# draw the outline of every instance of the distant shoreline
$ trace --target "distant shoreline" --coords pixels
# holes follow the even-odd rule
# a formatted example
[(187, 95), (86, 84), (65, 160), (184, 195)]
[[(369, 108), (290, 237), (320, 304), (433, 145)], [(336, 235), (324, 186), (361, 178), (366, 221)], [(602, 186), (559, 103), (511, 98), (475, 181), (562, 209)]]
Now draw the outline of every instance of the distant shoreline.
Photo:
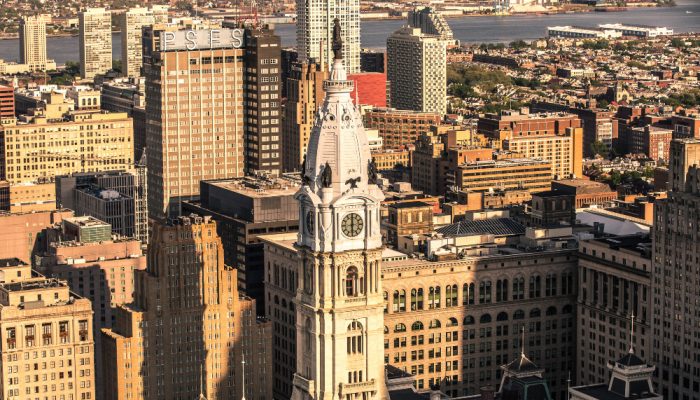
[[(587, 9), (567, 10), (554, 10), (542, 11), (524, 12), (507, 14), (506, 16), (514, 17), (521, 16), (542, 15), (579, 14), (590, 13), (596, 11), (592, 8)], [(456, 19), (468, 17), (486, 17), (503, 16), (492, 13), (469, 13), (471, 14), (453, 15), (443, 15), (447, 19)], [(388, 16), (390, 17), (372, 18), (365, 18), (360, 20), (368, 21), (399, 20), (406, 18), (401, 16)], [(77, 33), (56, 33), (52, 34), (48, 34), (46, 38), (76, 37), (80, 35)], [(650, 8), (654, 8), (675, 7), (672, 5), (657, 5), (653, 6), (626, 6), (627, 10)], [(13, 34), (11, 35), (0, 35), (0, 40), (19, 40), (19, 34)], [(275, 23), (275, 25), (287, 25), (294, 24), (294, 22), (286, 22), (282, 23)], [(113, 31), (112, 34), (117, 34), (121, 31)], [(613, 11), (616, 12), (625, 12), (623, 11)]]

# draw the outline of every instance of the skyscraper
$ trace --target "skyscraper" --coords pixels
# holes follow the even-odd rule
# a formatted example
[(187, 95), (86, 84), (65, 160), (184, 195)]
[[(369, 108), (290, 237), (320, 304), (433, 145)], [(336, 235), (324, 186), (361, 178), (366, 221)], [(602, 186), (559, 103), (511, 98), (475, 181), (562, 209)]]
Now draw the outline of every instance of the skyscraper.
[(323, 57), (327, 65), (332, 65), (331, 53), (327, 52), (321, 56), (323, 44), (331, 43), (334, 20), (339, 19), (343, 45), (344, 61), (347, 73), (355, 73), (360, 72), (360, 0), (296, 0), (297, 23), (296, 21), (297, 49), (299, 56), (299, 61), (308, 62), (312, 59), (320, 61)]
[(84, 79), (93, 79), (96, 75), (108, 72), (112, 67), (112, 43), (111, 12), (103, 8), (88, 8), (79, 13), (79, 32), (80, 76)]
[(653, 231), (652, 276), (652, 316), (653, 342), (651, 347), (654, 361), (658, 369), (656, 383), (664, 399), (695, 398), (700, 391), (700, 380), (697, 376), (698, 350), (696, 344), (700, 317), (696, 311), (700, 298), (697, 276), (700, 266), (700, 215), (697, 211), (700, 207), (700, 151), (696, 150), (700, 143), (698, 139), (680, 139), (672, 142), (671, 161), (671, 190), (666, 199), (656, 201)]
[(282, 144), (283, 170), (286, 172), (299, 170), (307, 147), (317, 108), (322, 104), (325, 96), (323, 88), (323, 82), (328, 76), (328, 71), (324, 68), (325, 64), (321, 63), (294, 62), (291, 66), (290, 76), (285, 83), (287, 87), (287, 101), (284, 108), (282, 131)]
[(298, 246), (302, 290), (297, 291), (296, 301), (297, 341), (297, 360), (292, 399), (338, 399), (345, 398), (388, 399), (382, 353), (384, 303), (381, 282), (382, 240), (380, 230), (380, 204), (384, 197), (374, 181), (376, 177), (359, 110), (352, 102), (350, 95), (354, 85), (348, 80), (343, 61), (340, 25), (336, 20), (333, 32), (334, 62), (330, 77), (324, 84), (326, 99), (317, 117), (310, 141), (308, 154), (302, 172), (304, 183), (296, 196), (300, 203)]
[(245, 46), (246, 50), (244, 54), (246, 90), (245, 141), (246, 145), (245, 168), (246, 173), (265, 172), (277, 177), (282, 171), (281, 154), (281, 138), (280, 125), (281, 115), (280, 96), (281, 92), (280, 39), (270, 27), (246, 27), (245, 32)]
[(446, 110), (446, 46), (447, 42), (436, 35), (422, 33), (420, 28), (415, 28), (404, 26), (395, 32), (387, 38), (388, 78), (391, 83), (391, 103), (393, 107), (400, 109), (445, 114)]
[(92, 311), (90, 301), (72, 293), (65, 281), (32, 274), (31, 267), (17, 259), (0, 259), (0, 329), (2, 336), (0, 347), (3, 359), (0, 374), (2, 382), (2, 399), (14, 400), (34, 398), (95, 399), (95, 386), (94, 345), (92, 329)]
[(20, 41), (20, 63), (29, 65), (30, 70), (45, 70), (47, 62), (46, 37), (46, 23), (51, 21), (51, 16), (46, 14), (39, 14), (41, 15), (27, 16), (23, 17), (20, 21), (19, 31)]
[[(146, 81), (146, 137), (149, 197), (149, 217), (154, 218), (179, 215), (179, 201), (198, 198), (200, 180), (241, 177), (244, 172), (244, 46), (244, 29), (216, 29), (177, 30), (161, 26), (156, 28), (145, 28), (144, 69)], [(190, 39), (194, 42), (194, 46), (189, 44)]]
[(106, 399), (196, 399), (199, 393), (209, 400), (242, 398), (242, 363), (245, 359), (246, 390), (245, 395), (251, 399), (271, 399), (271, 331), (269, 322), (257, 322), (255, 315), (255, 301), (239, 295), (237, 288), (237, 270), (224, 265), (221, 240), (216, 233), (216, 224), (207, 217), (192, 216), (180, 217), (167, 225), (155, 224), (148, 260), (147, 270), (136, 272), (134, 303), (118, 307), (114, 328), (102, 330)]
[(142, 27), (150, 25), (167, 23), (168, 15), (168, 6), (155, 5), (150, 8), (141, 7), (131, 8), (118, 16), (118, 24), (121, 30), (121, 64), (122, 75), (126, 77), (136, 77), (141, 76), (140, 70), (142, 65)]

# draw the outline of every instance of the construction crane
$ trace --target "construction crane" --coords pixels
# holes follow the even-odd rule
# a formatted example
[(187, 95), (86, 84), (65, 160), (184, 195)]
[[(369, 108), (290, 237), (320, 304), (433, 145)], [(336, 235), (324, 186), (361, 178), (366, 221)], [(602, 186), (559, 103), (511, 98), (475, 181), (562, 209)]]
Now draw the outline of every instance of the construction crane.
[(258, 6), (257, 0), (251, 0), (248, 9), (248, 13), (244, 17), (241, 22), (243, 27), (248, 26), (252, 19), (252, 22), (251, 26), (256, 29), (259, 27)]

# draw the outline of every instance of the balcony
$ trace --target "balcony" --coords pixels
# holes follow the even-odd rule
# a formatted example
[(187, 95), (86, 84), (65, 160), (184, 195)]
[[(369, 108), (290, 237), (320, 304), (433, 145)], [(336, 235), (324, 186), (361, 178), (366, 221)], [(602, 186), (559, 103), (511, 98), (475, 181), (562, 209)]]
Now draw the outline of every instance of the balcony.
[(315, 391), (315, 383), (313, 380), (309, 380), (305, 378), (298, 374), (294, 374), (293, 381), (293, 385), (301, 389), (307, 393), (314, 393)]

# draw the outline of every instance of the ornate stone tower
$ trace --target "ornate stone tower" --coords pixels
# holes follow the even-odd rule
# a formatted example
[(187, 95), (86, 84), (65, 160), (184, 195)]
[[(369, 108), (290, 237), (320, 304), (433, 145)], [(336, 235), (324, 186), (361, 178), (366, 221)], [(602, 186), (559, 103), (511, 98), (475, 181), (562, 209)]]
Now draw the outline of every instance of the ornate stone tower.
[(300, 230), (297, 243), (300, 263), (300, 283), (296, 298), (297, 330), (297, 371), (294, 377), (293, 400), (388, 399), (386, 387), (383, 357), (383, 303), (380, 266), (382, 249), (380, 229), (380, 203), (384, 196), (375, 183), (376, 175), (360, 114), (351, 99), (352, 81), (347, 80), (343, 59), (339, 25), (336, 19), (334, 30), (334, 62), (330, 77), (324, 84), (326, 98), (316, 117), (302, 171), (304, 184), (296, 196), (300, 203)]

